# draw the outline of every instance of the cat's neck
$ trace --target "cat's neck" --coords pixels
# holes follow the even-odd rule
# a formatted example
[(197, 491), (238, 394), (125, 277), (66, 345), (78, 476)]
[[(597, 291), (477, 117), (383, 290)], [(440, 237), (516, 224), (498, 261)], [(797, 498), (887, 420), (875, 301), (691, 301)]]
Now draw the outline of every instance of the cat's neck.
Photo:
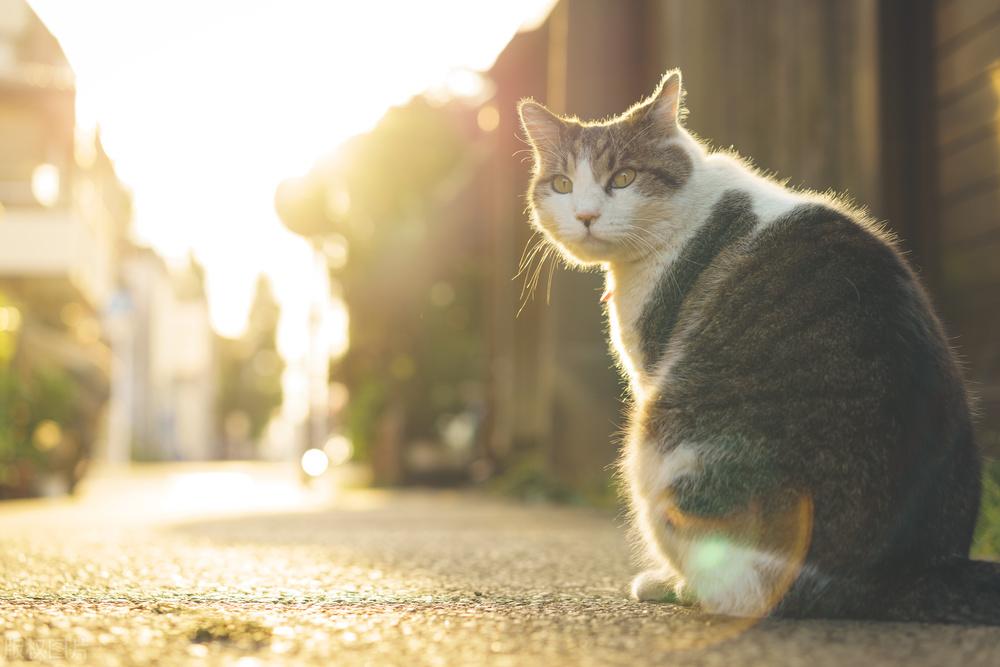
[(675, 217), (682, 223), (678, 225), (679, 231), (670, 243), (654, 252), (632, 260), (606, 265), (609, 293), (613, 295), (621, 288), (633, 282), (645, 282), (651, 271), (658, 275), (676, 259), (685, 242), (700, 229), (723, 194), (734, 189), (748, 193), (758, 222), (757, 230), (762, 229), (786, 212), (801, 204), (819, 201), (818, 197), (810, 193), (792, 190), (775, 181), (764, 176), (735, 156), (724, 153), (700, 154), (695, 162), (691, 181), (674, 198)]
[(641, 368), (638, 350), (640, 343), (636, 325), (653, 290), (663, 275), (678, 258), (686, 242), (696, 234), (709, 217), (713, 208), (726, 192), (736, 190), (745, 192), (749, 195), (757, 221), (755, 232), (765, 227), (791, 208), (816, 199), (810, 195), (793, 191), (761, 175), (741, 160), (728, 154), (701, 154), (695, 160), (692, 178), (673, 200), (678, 232), (671, 241), (656, 251), (632, 261), (609, 264), (606, 268), (606, 284), (612, 339), (621, 361), (632, 381), (633, 392), (640, 399), (653, 380)]

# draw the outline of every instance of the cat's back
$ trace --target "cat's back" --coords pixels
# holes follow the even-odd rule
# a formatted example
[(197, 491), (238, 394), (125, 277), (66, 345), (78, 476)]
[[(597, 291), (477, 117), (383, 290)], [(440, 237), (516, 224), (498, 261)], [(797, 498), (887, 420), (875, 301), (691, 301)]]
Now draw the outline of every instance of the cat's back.
[[(683, 301), (665, 356), (670, 362), (645, 413), (644, 428), (669, 443), (709, 443), (714, 450), (742, 450), (752, 443), (763, 443), (769, 461), (761, 469), (778, 466), (813, 496), (816, 514), (815, 541), (828, 563), (840, 568), (863, 552), (883, 562), (897, 554), (925, 552), (931, 557), (961, 550), (975, 515), (977, 462), (964, 383), (941, 327), (918, 279), (887, 237), (847, 211), (822, 203), (806, 202), (769, 221), (756, 221), (752, 230), (721, 248), (700, 272)], [(868, 545), (847, 539), (847, 535), (868, 535)], [(730, 214), (746, 215), (747, 207), (729, 207)], [(911, 511), (901, 518), (900, 507)]]
[[(655, 394), (658, 410), (680, 427), (690, 420), (696, 429), (721, 427), (745, 437), (811, 443), (840, 441), (844, 449), (863, 447), (874, 438), (900, 444), (882, 451), (887, 456), (905, 456), (916, 448), (936, 448), (969, 431), (969, 411), (963, 381), (940, 324), (916, 276), (885, 235), (847, 212), (823, 203), (805, 202), (768, 221), (756, 220), (747, 194), (736, 191), (725, 194), (708, 224), (726, 231), (710, 253), (711, 239), (694, 237), (692, 247), (703, 251), (682, 253), (681, 260), (698, 272), (680, 302), (663, 349)], [(666, 276), (664, 284), (676, 283), (676, 278)]]
[(896, 374), (933, 374), (933, 381), (961, 384), (943, 330), (917, 277), (886, 234), (850, 212), (827, 203), (805, 201), (770, 220), (759, 220), (747, 206), (749, 196), (736, 192), (728, 194), (728, 226), (747, 230), (721, 247), (704, 266), (680, 306), (673, 333), (687, 363), (709, 364), (691, 376), (705, 376), (702, 371), (732, 374), (730, 385), (746, 392), (812, 390), (817, 394), (883, 392)]
[(667, 297), (651, 297), (644, 316), (647, 359), (655, 359), (658, 413), (671, 412), (677, 425), (685, 423), (684, 415), (751, 437), (772, 439), (777, 428), (786, 436), (815, 440), (820, 431), (852, 440), (863, 438), (862, 428), (884, 431), (920, 402), (912, 394), (923, 384), (925, 395), (937, 391), (956, 397), (955, 411), (964, 406), (964, 390), (941, 328), (917, 279), (887, 236), (851, 214), (825, 202), (804, 200), (768, 220), (758, 216), (751, 191), (729, 190), (719, 198), (707, 220), (680, 253), (676, 269), (663, 275), (660, 290)]

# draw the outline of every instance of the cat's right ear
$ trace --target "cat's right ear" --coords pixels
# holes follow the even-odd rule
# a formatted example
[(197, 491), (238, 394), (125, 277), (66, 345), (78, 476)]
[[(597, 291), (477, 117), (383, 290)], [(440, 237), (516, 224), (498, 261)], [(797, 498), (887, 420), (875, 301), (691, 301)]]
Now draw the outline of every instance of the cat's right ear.
[(683, 94), (680, 69), (669, 70), (664, 74), (655, 92), (643, 104), (647, 110), (647, 117), (651, 117), (665, 129), (672, 131), (679, 126), (681, 115), (681, 102)]
[(554, 147), (558, 145), (562, 129), (564, 125), (563, 121), (540, 103), (529, 98), (521, 101), (518, 107), (522, 127), (527, 138), (534, 146), (543, 146)]

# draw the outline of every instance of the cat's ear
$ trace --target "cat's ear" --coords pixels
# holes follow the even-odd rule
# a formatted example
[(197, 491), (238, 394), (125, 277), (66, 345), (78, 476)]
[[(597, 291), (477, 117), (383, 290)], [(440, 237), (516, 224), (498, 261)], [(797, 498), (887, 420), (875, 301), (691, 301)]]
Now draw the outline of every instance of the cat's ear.
[(660, 82), (656, 91), (648, 100), (647, 115), (666, 128), (676, 128), (680, 125), (681, 102), (683, 94), (681, 72), (677, 68), (665, 73)]
[(564, 122), (540, 103), (529, 98), (521, 101), (518, 107), (520, 118), (525, 135), (534, 146), (546, 146), (553, 147), (558, 145)]

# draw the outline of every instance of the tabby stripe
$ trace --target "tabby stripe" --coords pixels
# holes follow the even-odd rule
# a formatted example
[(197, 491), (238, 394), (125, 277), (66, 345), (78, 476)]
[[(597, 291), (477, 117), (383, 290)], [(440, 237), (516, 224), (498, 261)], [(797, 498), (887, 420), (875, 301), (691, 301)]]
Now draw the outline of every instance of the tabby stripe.
[(759, 221), (753, 211), (751, 196), (746, 191), (728, 190), (717, 201), (706, 221), (695, 235), (685, 244), (677, 258), (664, 271), (645, 304), (636, 326), (640, 335), (643, 366), (648, 373), (652, 373), (661, 358), (676, 325), (682, 304), (702, 273), (718, 256), (722, 251), (750, 235)]

